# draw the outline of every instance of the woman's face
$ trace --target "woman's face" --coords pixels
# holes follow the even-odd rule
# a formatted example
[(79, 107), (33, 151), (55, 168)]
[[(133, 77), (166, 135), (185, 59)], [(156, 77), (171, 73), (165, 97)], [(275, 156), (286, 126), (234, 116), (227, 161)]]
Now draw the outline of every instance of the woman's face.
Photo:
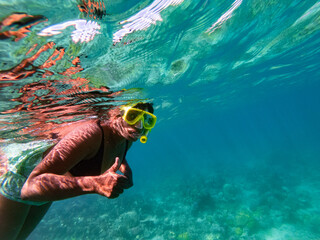
[[(121, 119), (123, 123), (123, 127), (127, 136), (125, 138), (131, 141), (137, 141), (145, 133), (145, 129), (143, 125), (143, 121), (142, 118), (137, 122), (133, 125), (128, 124), (122, 117)], [(148, 111), (148, 109), (146, 108), (141, 110)]]

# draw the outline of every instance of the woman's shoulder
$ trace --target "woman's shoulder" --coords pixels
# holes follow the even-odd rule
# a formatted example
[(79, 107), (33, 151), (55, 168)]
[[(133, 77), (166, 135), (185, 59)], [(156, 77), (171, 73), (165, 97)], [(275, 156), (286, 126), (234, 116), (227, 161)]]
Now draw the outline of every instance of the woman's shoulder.
[(86, 138), (91, 137), (97, 136), (98, 138), (102, 134), (100, 129), (99, 122), (98, 120), (91, 120), (87, 121), (83, 121), (75, 123), (69, 124), (59, 128), (55, 134), (59, 137), (55, 140), (59, 141), (67, 137), (74, 135), (86, 137)]
[(102, 135), (101, 126), (100, 128), (99, 121), (87, 121), (82, 123), (76, 127), (74, 127), (71, 133), (82, 134), (82, 135), (91, 136), (98, 136), (98, 137)]
[(102, 138), (102, 134), (101, 130), (97, 121), (88, 121), (78, 125), (75, 127), (60, 140), (58, 144), (64, 148), (64, 151), (69, 151), (73, 154), (81, 154), (81, 156), (85, 156), (85, 158), (89, 157), (97, 152), (101, 142)]

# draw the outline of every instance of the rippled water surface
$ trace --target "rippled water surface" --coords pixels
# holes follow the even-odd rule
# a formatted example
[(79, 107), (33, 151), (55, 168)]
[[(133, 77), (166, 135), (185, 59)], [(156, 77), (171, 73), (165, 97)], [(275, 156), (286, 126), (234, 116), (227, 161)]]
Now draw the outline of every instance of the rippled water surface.
[[(42, 124), (60, 121), (75, 121), (82, 115), (87, 115), (93, 104), (106, 106), (114, 102), (120, 103), (132, 99), (152, 99), (157, 106), (160, 120), (176, 116), (184, 116), (186, 108), (197, 114), (209, 107), (218, 108), (246, 100), (248, 92), (255, 98), (279, 88), (297, 87), (307, 81), (314, 82), (318, 78), (317, 63), (316, 59), (319, 54), (319, 1), (213, 1), (163, 0), (159, 1), (12, 1), (1, 1), (1, 51), (0, 55), (1, 83), (1, 110), (3, 114), (0, 127), (5, 130), (5, 140), (27, 132), (17, 132), (20, 125), (25, 128), (25, 119), (35, 128)], [(45, 116), (41, 122), (34, 119), (34, 115), (39, 114)], [(100, 95), (87, 97), (92, 90), (100, 91)], [(103, 86), (110, 88), (109, 92), (101, 88)], [(110, 101), (110, 92), (116, 92)], [(14, 121), (16, 126), (7, 125)]]
[[(47, 1), (19, 0), (4, 1), (0, 0), (0, 143), (21, 142), (36, 138), (46, 138), (46, 132), (65, 124), (71, 124), (86, 117), (94, 117), (99, 110), (137, 100), (153, 101), (158, 121), (147, 145), (136, 145), (129, 154), (136, 177), (136, 186), (118, 200), (110, 201), (100, 198), (85, 198), (57, 203), (30, 239), (40, 239), (45, 231), (53, 239), (107, 239), (179, 239), (320, 239), (318, 223), (320, 196), (319, 162), (320, 130), (319, 92), (320, 26), (320, 1), (272, 0), (268, 1), (256, 0), (195, 1), (187, 0), (104, 1), (82, 0)], [(64, 203), (82, 211), (61, 214)]]

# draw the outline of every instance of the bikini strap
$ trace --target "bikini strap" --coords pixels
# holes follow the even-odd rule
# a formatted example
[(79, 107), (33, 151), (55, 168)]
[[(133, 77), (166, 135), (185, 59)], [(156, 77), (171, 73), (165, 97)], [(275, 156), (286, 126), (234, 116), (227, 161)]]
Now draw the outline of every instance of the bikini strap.
[(126, 146), (124, 155), (123, 160), (127, 157), (126, 156), (128, 149), (129, 142), (130, 141), (126, 140)]
[[(101, 155), (101, 153), (103, 158), (104, 146), (104, 134), (102, 126), (100, 125), (100, 121), (99, 119), (98, 126), (100, 127), (102, 134), (102, 142), (101, 144), (102, 148), (100, 147), (99, 151), (100, 155)], [(127, 152), (128, 150), (129, 142), (130, 141), (126, 140), (126, 144), (125, 151), (123, 159), (127, 158), (126, 157)]]

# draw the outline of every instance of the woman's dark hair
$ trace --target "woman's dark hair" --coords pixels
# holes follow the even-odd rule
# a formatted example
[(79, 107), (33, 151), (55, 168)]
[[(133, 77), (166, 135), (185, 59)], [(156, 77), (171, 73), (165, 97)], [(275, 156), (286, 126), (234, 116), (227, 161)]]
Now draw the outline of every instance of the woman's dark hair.
[(139, 102), (141, 103), (138, 103), (132, 106), (133, 108), (137, 108), (143, 110), (147, 108), (147, 111), (153, 114), (154, 112), (153, 104), (151, 103), (145, 103)]

